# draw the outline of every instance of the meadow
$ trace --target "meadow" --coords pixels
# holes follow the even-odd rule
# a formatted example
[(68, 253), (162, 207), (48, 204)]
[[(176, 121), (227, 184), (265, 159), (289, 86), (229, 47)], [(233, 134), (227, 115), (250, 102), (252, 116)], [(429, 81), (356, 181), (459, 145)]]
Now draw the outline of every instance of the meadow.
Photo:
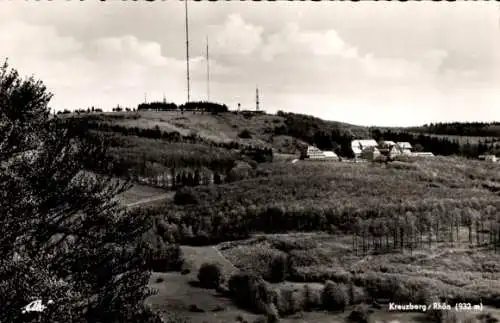
[[(283, 161), (258, 165), (255, 177), (231, 183), (183, 189), (177, 193), (191, 198), (181, 203), (170, 202), (141, 210), (155, 219), (154, 234), (161, 236), (165, 242), (202, 247), (216, 245), (222, 256), (241, 271), (263, 278), (270, 283), (270, 288), (280, 295), (275, 305), (284, 322), (324, 322), (328, 319), (341, 322), (346, 319), (343, 313), (326, 314), (317, 309), (310, 312), (304, 308), (304, 291), (311, 288), (320, 294), (325, 282), (331, 281), (348, 295), (350, 312), (357, 305), (392, 300), (418, 303), (431, 298), (454, 302), (482, 303), (487, 311), (498, 314), (494, 307), (500, 305), (499, 265), (499, 217), (500, 199), (497, 188), (500, 178), (498, 164), (453, 157), (438, 157), (404, 162), (380, 163), (324, 163)], [(383, 304), (372, 315), (374, 320), (399, 319), (403, 322), (422, 320), (422, 313), (388, 313)], [(276, 281), (276, 269), (281, 278)]]
[[(185, 136), (195, 134), (210, 141), (217, 142), (226, 142), (237, 141), (244, 144), (255, 145), (266, 145), (275, 126), (283, 125), (284, 121), (282, 117), (264, 114), (263, 115), (245, 116), (243, 114), (229, 113), (214, 114), (188, 111), (181, 113), (177, 111), (168, 112), (168, 111), (157, 112), (151, 111), (140, 111), (132, 113), (126, 113), (100, 114), (101, 121), (111, 122), (115, 125), (119, 125), (129, 127), (136, 127), (144, 129), (152, 129), (156, 127), (163, 131), (170, 132), (176, 131)], [(244, 130), (248, 130), (252, 138), (242, 138), (238, 135)]]

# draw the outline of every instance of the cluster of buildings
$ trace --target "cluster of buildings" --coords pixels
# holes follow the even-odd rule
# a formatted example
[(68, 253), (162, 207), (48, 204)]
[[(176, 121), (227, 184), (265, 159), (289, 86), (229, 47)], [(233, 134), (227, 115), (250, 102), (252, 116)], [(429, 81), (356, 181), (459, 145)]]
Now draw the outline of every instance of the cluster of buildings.
[[(403, 142), (383, 141), (378, 143), (373, 139), (362, 139), (360, 140), (353, 140), (351, 143), (351, 148), (354, 155), (355, 159), (374, 160), (380, 156), (385, 156), (391, 158), (395, 158), (399, 156), (426, 157), (430, 157), (435, 156), (429, 152), (414, 152), (412, 145), (408, 142)], [(326, 161), (331, 160), (339, 160), (339, 157), (333, 151), (323, 151), (313, 146), (309, 146), (301, 151), (301, 159), (318, 160), (322, 160)]]

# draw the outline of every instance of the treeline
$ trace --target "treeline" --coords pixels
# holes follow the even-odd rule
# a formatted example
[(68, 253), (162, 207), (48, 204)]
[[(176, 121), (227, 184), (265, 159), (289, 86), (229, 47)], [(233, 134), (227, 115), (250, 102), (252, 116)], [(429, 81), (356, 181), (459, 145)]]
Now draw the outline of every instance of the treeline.
[(58, 110), (57, 115), (64, 114), (69, 114), (74, 112), (75, 113), (79, 114), (84, 113), (92, 113), (103, 112), (103, 110), (99, 108), (95, 108), (93, 105), (91, 108), (83, 109), (78, 109), (73, 111), (73, 112), (69, 110), (67, 109), (62, 110), (64, 111), (59, 111)]
[(377, 141), (384, 140), (389, 140), (397, 142), (408, 142), (414, 146), (420, 147), (421, 150), (431, 152), (436, 155), (440, 155), (447, 156), (454, 155), (472, 158), (477, 158), (479, 155), (489, 153), (495, 153), (498, 149), (494, 143), (488, 143), (487, 140), (481, 141), (474, 143), (467, 142), (461, 145), (457, 139), (450, 139), (446, 137), (438, 137), (421, 134), (417, 135), (406, 132), (397, 132), (390, 130), (381, 131), (375, 128), (372, 132), (372, 138)]
[(409, 132), (413, 132), (435, 134), (447, 135), (468, 136), (489, 137), (493, 137), (500, 136), (500, 122), (492, 122), (488, 123), (484, 122), (453, 122), (451, 123), (434, 123), (426, 124), (420, 127), (415, 127), (405, 128), (405, 131)]
[(215, 103), (206, 101), (200, 101), (196, 102), (189, 102), (179, 105), (174, 104), (176, 103), (158, 102), (142, 103), (138, 105), (137, 111), (145, 111), (149, 110), (158, 111), (196, 111), (214, 113), (221, 113), (229, 111), (228, 107), (224, 104)]

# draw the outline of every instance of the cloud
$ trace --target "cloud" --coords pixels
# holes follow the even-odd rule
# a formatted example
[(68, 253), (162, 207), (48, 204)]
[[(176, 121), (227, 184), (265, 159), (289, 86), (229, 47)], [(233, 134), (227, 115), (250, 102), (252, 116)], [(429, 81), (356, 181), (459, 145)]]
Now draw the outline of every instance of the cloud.
[(11, 21), (6, 29), (5, 24), (0, 33), (0, 44), (4, 44), (0, 50), (0, 55), (9, 56), (36, 57), (51, 58), (56, 59), (61, 56), (76, 53), (82, 49), (82, 45), (75, 39), (71, 37), (64, 37), (59, 35), (56, 28), (52, 26), (35, 26), (24, 23), (20, 21)]
[(358, 54), (356, 48), (346, 43), (338, 34), (335, 30), (331, 29), (324, 31), (301, 31), (297, 23), (288, 23), (282, 31), (269, 35), (266, 44), (262, 51), (264, 59), (269, 61), (274, 59), (275, 56), (282, 55), (292, 52), (296, 53), (311, 54), (318, 56), (336, 56), (346, 58), (355, 58)]
[[(183, 100), (186, 61), (163, 56), (160, 43), (141, 40), (131, 34), (117, 37), (106, 37), (85, 41), (61, 35), (57, 28), (50, 26), (37, 25), (15, 20), (4, 23), (0, 31), (0, 57), (8, 57), (11, 65), (24, 75), (34, 75), (37, 79), (41, 79), (55, 95), (50, 105), (56, 109), (79, 108), (93, 105), (108, 109), (118, 103), (135, 105), (142, 100), (147, 91), (151, 96), (160, 97), (166, 91), (172, 101)], [(202, 68), (203, 57), (194, 57), (190, 68), (194, 72)]]
[(212, 32), (216, 34), (215, 43), (215, 50), (217, 54), (232, 55), (249, 55), (259, 48), (262, 42), (263, 27), (253, 25), (245, 22), (241, 16), (237, 14), (230, 14), (223, 25), (215, 28), (216, 29)]
[(131, 35), (125, 35), (127, 36), (115, 37), (99, 38), (91, 42), (89, 46), (89, 51), (91, 54), (91, 58), (97, 61), (102, 60), (107, 60), (124, 61), (128, 63), (135, 63), (140, 65), (157, 67), (166, 66), (178, 68), (182, 66), (182, 61), (166, 57), (162, 55), (161, 47), (159, 43), (150, 41), (142, 41)]

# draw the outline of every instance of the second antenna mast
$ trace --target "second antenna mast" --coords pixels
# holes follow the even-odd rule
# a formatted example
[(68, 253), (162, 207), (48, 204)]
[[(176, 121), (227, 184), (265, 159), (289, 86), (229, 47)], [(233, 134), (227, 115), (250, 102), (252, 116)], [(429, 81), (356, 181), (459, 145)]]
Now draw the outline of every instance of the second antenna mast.
[(190, 98), (190, 78), (189, 57), (189, 39), (188, 18), (188, 0), (184, 0), (185, 4), (185, 21), (186, 41), (186, 53), (187, 73), (187, 101), (189, 104)]

